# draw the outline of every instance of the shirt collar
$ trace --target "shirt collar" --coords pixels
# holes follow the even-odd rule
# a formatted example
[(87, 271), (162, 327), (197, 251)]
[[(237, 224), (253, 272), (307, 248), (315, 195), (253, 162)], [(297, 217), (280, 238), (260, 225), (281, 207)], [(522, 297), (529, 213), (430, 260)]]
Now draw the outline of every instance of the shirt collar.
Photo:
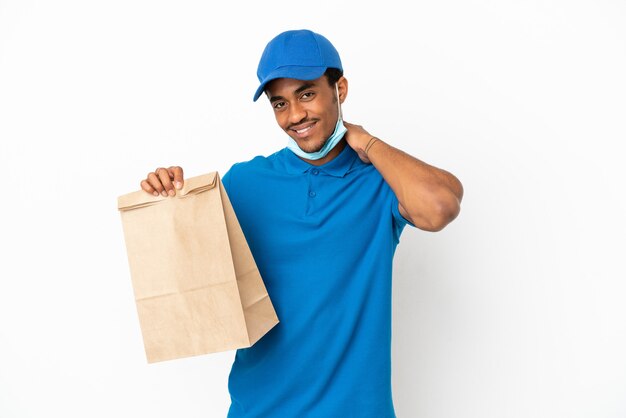
[(311, 170), (316, 169), (323, 173), (336, 177), (344, 177), (352, 167), (358, 158), (357, 154), (347, 143), (343, 150), (332, 160), (320, 166), (313, 165), (305, 161), (300, 158), (287, 148), (282, 149), (279, 153), (280, 158), (283, 160), (286, 170), (289, 174), (298, 174), (305, 173)]

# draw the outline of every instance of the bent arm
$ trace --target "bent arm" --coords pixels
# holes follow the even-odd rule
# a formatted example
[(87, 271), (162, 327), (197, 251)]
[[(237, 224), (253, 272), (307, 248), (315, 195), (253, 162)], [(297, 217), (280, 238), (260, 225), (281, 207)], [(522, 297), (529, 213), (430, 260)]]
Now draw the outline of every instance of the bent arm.
[(348, 130), (346, 138), (349, 145), (356, 150), (362, 160), (372, 163), (392, 189), (398, 199), (400, 213), (415, 226), (420, 229), (433, 232), (441, 230), (458, 216), (463, 195), (463, 187), (461, 183), (453, 174), (424, 162), (386, 143), (378, 138), (374, 138), (360, 126), (346, 123)]

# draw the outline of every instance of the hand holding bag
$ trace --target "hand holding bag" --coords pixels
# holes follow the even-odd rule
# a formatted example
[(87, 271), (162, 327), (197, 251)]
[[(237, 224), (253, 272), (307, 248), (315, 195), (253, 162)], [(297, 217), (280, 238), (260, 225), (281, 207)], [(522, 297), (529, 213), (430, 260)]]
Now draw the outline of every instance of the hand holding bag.
[(129, 193), (118, 198), (134, 294), (148, 363), (241, 348), (250, 347), (279, 322), (275, 311), (217, 171), (188, 179), (174, 197), (153, 196), (143, 191)]

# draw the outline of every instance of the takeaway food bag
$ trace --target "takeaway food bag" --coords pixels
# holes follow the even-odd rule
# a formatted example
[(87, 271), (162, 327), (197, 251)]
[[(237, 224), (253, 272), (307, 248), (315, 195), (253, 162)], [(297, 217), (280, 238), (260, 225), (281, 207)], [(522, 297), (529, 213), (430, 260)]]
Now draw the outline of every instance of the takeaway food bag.
[(120, 196), (118, 200), (138, 316), (148, 363), (206, 354), (251, 346), (279, 322), (277, 316), (218, 173), (214, 172), (185, 180), (183, 188), (173, 197), (155, 197), (143, 191), (139, 191)]

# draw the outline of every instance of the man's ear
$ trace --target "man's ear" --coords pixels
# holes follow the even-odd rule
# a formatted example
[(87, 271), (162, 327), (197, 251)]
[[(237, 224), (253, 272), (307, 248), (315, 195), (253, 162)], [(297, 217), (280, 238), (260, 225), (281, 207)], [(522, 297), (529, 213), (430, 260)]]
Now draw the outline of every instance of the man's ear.
[(344, 102), (347, 96), (348, 92), (348, 80), (344, 77), (343, 76), (337, 81), (337, 85), (339, 94), (339, 98), (340, 104)]

